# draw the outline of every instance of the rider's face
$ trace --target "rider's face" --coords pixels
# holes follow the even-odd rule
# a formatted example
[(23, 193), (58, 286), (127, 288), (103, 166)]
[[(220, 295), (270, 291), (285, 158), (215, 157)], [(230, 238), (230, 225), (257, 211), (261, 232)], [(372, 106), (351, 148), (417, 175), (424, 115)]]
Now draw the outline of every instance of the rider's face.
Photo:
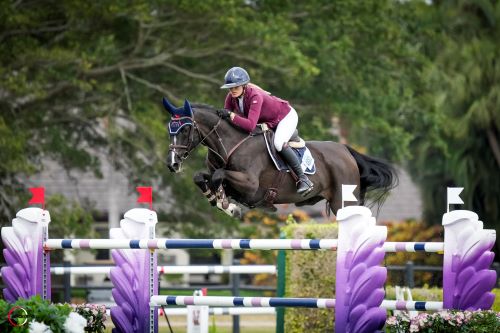
[(239, 86), (235, 87), (229, 88), (230, 93), (233, 98), (236, 98), (240, 97), (243, 93), (243, 86)]

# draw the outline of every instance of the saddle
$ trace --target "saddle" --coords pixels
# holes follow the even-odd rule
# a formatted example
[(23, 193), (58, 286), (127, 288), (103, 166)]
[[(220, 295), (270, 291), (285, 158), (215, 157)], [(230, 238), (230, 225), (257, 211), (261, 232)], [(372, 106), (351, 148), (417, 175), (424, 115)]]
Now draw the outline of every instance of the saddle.
[[(302, 165), (302, 170), (303, 168), (305, 174), (313, 175), (316, 171), (314, 160), (309, 150), (306, 146), (305, 141), (299, 137), (297, 128), (287, 144), (293, 149)], [(264, 137), (267, 151), (273, 162), (275, 166), (278, 171), (290, 172), (296, 181), (299, 180), (294, 173), (282, 159), (280, 155), (277, 151), (273, 143), (274, 141), (274, 131), (265, 128), (260, 130)]]
[[(256, 128), (252, 133), (252, 135), (259, 135), (261, 134), (265, 136), (266, 142), (269, 147), (269, 143), (273, 142), (274, 135), (274, 131), (270, 130), (267, 125), (268, 124), (262, 123), (264, 124), (259, 124)], [(305, 141), (299, 137), (298, 131), (296, 128), (290, 139), (288, 145), (293, 148), (305, 148)], [(273, 155), (278, 156), (276, 150), (272, 144)]]
[[(289, 172), (296, 182), (299, 178), (295, 174), (282, 159), (274, 145), (274, 132), (268, 128), (266, 124), (260, 124), (252, 134), (256, 135), (263, 134), (265, 141), (267, 150), (271, 158), (277, 169), (278, 173), (277, 177), (275, 177), (272, 185), (267, 189), (263, 200), (267, 208), (274, 208), (273, 204), (276, 198), (284, 176)], [(304, 162), (304, 172), (308, 174), (314, 174), (315, 172), (314, 160), (305, 144), (305, 141), (299, 137), (297, 128), (288, 142), (288, 145), (294, 149), (300, 160)]]

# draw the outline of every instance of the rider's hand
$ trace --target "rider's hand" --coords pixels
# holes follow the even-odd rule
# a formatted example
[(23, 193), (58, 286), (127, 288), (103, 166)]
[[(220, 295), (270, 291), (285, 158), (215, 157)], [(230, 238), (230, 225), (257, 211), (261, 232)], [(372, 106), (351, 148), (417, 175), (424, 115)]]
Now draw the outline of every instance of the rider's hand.
[(231, 112), (229, 110), (225, 109), (221, 109), (217, 110), (217, 112), (218, 116), (222, 118), (223, 119), (229, 119), (230, 117)]

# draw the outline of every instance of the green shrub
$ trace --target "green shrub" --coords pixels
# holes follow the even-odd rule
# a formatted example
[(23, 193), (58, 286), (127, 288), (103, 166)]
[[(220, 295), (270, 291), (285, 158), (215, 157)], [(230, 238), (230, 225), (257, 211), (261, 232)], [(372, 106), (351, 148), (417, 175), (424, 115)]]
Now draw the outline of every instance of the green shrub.
[(495, 295), (495, 300), (493, 305), (492, 308), (493, 311), (500, 312), (500, 290), (498, 287), (497, 289), (493, 289), (493, 291), (492, 291)]
[[(63, 304), (54, 304), (42, 299), (38, 295), (28, 299), (20, 299), (13, 303), (9, 303), (4, 300), (0, 300), (0, 332), (7, 332), (20, 333), (28, 332), (29, 328), (34, 325), (40, 327), (44, 326), (54, 332), (70, 332), (85, 329), (86, 332), (102, 333), (105, 332), (106, 308), (103, 306), (88, 304), (75, 305)], [(26, 312), (18, 310), (11, 314), (11, 320), (18, 324), (26, 323), (20, 326), (13, 326), (8, 319), (9, 313), (15, 307), (20, 307)], [(17, 315), (23, 314), (22, 318)]]
[[(286, 251), (286, 285), (285, 296), (292, 297), (334, 298), (335, 280), (336, 251)], [(322, 332), (333, 331), (334, 311), (326, 309), (287, 308), (285, 314), (285, 330), (288, 333), (301, 332)], [(291, 224), (282, 229), (287, 238), (292, 238), (303, 239), (312, 238), (321, 239), (338, 237), (338, 230), (336, 224), (327, 224), (304, 223), (300, 224)]]
[[(44, 301), (39, 296), (35, 296), (29, 299), (20, 299), (13, 304), (9, 303), (4, 300), (0, 300), (0, 332), (28, 332), (29, 323), (35, 321), (39, 323), (43, 323), (50, 328), (52, 332), (63, 332), (64, 323), (71, 312), (71, 306), (64, 304), (52, 304), (48, 301)], [(13, 327), (7, 318), (10, 310), (16, 306), (18, 306), (26, 310), (27, 320), (26, 324), (22, 326)], [(18, 323), (23, 319), (18, 319)]]

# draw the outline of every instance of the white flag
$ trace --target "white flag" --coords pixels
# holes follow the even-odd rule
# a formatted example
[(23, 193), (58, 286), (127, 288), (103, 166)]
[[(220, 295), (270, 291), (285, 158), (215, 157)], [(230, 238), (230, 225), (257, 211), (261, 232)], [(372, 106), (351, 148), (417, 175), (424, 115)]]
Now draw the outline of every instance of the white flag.
[(452, 187), (454, 188), (448, 187), (447, 190), (447, 194), (448, 204), (462, 204), (464, 203), (460, 197), (459, 194), (463, 191), (463, 187)]
[(342, 201), (358, 201), (356, 197), (354, 196), (353, 192), (357, 186), (358, 185), (346, 185), (342, 184)]

